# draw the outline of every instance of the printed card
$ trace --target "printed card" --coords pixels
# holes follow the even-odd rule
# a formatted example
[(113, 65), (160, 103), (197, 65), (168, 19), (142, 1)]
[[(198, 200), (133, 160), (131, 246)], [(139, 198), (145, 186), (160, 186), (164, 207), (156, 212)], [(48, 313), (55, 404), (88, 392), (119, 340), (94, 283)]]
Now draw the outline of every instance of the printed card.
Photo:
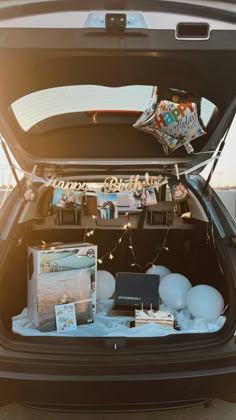
[(149, 187), (151, 188), (141, 190), (137, 190), (134, 192), (129, 192), (128, 198), (129, 206), (132, 209), (138, 209), (158, 203), (157, 202), (154, 187)]
[(98, 204), (100, 212), (100, 217), (103, 219), (113, 219), (118, 218), (117, 196), (117, 194), (115, 193), (99, 193), (98, 196)]
[(62, 332), (69, 331), (77, 329), (77, 324), (76, 320), (75, 307), (74, 303), (67, 303), (69, 304), (56, 305), (55, 308), (56, 322), (57, 332)]
[(189, 198), (189, 194), (187, 185), (185, 179), (182, 177), (181, 176), (179, 180), (175, 177), (171, 177), (168, 181), (168, 183), (173, 201), (178, 202), (184, 201), (188, 199)]
[(56, 188), (54, 191), (53, 202), (51, 203), (55, 206), (65, 208), (71, 208), (75, 207), (80, 208), (83, 195), (84, 194), (79, 191), (68, 190), (64, 190), (60, 188)]

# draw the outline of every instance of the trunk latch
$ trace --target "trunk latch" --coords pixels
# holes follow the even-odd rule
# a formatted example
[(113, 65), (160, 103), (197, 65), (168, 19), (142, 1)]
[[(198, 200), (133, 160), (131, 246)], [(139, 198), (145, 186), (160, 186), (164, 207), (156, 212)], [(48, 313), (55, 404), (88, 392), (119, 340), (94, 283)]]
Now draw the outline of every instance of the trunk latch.
[(109, 13), (105, 15), (105, 25), (108, 32), (116, 33), (119, 32), (124, 32), (126, 28), (127, 24), (127, 18), (126, 14), (118, 13)]

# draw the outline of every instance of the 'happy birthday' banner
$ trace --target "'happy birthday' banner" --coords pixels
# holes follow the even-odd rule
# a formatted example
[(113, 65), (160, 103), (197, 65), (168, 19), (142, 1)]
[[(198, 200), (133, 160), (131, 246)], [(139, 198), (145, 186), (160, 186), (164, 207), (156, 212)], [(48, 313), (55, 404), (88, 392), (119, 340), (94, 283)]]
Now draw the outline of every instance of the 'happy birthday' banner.
[[(133, 191), (146, 189), (150, 187), (158, 188), (165, 182), (165, 178), (161, 175), (155, 176), (150, 176), (146, 172), (144, 179), (139, 176), (141, 175), (133, 175), (128, 179), (118, 178), (114, 176), (106, 177), (100, 189), (104, 192), (112, 192)], [(46, 187), (50, 186), (54, 188), (59, 188), (65, 190), (77, 191), (81, 191), (85, 192), (89, 190), (88, 184), (79, 182), (62, 180), (54, 176), (46, 179)]]

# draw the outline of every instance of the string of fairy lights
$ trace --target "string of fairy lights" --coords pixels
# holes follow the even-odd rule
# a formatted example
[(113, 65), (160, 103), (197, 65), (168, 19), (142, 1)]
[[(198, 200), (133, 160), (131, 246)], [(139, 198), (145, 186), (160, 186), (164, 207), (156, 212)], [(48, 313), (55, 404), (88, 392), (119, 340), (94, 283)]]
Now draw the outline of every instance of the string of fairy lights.
[(85, 242), (86, 238), (86, 237), (90, 237), (91, 236), (95, 233), (95, 229), (93, 229), (88, 232), (88, 230), (91, 219), (94, 221), (97, 219), (97, 216), (93, 215), (90, 217), (92, 218), (88, 218), (86, 227), (84, 235), (83, 242)]
[[(116, 256), (115, 254), (122, 242), (125, 236), (129, 235), (128, 249), (130, 250), (133, 260), (130, 266), (132, 267), (136, 267), (145, 272), (147, 268), (155, 265), (162, 251), (169, 252), (169, 249), (166, 244), (170, 228), (167, 229), (161, 246), (152, 260), (147, 262), (143, 267), (138, 263), (133, 242), (132, 233), (132, 227), (130, 222), (129, 222), (123, 226), (123, 230), (120, 236), (112, 248), (105, 252), (105, 254), (97, 259), (98, 265), (102, 265), (106, 259), (112, 261)], [(84, 242), (86, 237), (89, 238), (95, 234), (96, 228), (89, 230), (88, 231), (90, 219), (88, 220), (84, 236)], [(94, 220), (97, 219), (97, 216), (93, 215), (90, 217)]]

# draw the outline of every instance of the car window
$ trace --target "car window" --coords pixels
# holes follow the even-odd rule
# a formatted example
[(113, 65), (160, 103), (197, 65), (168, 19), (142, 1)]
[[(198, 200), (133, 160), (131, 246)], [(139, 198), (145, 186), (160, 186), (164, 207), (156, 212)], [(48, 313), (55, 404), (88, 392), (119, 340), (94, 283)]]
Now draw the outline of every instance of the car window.
[[(236, 218), (236, 171), (235, 167), (236, 145), (236, 114), (231, 126), (227, 136), (225, 145), (220, 158), (217, 164), (213, 174), (210, 181), (210, 184), (214, 189), (229, 211), (234, 218)], [(212, 162), (204, 170), (201, 174), (206, 180), (212, 167)]]
[[(174, 87), (142, 85), (113, 86), (91, 85), (78, 85), (76, 86), (62, 86), (33, 92), (18, 99), (9, 106), (9, 114), (11, 121), (16, 120), (17, 140), (22, 148), (31, 156), (43, 158), (85, 158), (94, 159), (115, 157), (119, 159), (156, 158), (163, 158), (175, 151), (180, 158), (193, 151), (200, 152), (206, 146), (216, 125), (220, 123), (220, 106), (216, 103), (211, 102), (206, 97), (196, 93)], [(196, 139), (193, 146), (189, 144)]]
[[(15, 101), (11, 106), (13, 112), (16, 119), (24, 131), (28, 131), (39, 122), (51, 117), (76, 112), (112, 111), (135, 112), (140, 113), (149, 107), (153, 91), (153, 86), (143, 85), (136, 85), (113, 87), (94, 85), (78, 85), (76, 86), (64, 86), (42, 90), (27, 95)], [(215, 109), (215, 105), (204, 97), (200, 99), (200, 117), (205, 127), (207, 126)]]
[(80, 85), (76, 86), (65, 86), (47, 89), (35, 92), (20, 98), (11, 105), (12, 109), (17, 120), (23, 130), (28, 131), (34, 125), (47, 118), (62, 114), (74, 112), (88, 112), (100, 110), (103, 111), (135, 111), (140, 112), (145, 110), (148, 106), (152, 94), (153, 86), (144, 86), (140, 85), (116, 87), (116, 88), (94, 85)]

